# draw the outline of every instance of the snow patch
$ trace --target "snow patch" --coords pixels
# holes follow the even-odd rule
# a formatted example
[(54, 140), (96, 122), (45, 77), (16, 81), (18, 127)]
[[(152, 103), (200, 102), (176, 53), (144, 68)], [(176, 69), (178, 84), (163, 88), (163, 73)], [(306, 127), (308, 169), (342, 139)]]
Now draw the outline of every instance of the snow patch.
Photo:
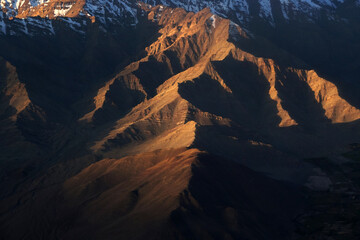
[(216, 28), (216, 17), (217, 16), (213, 15), (210, 17), (210, 21), (212, 22), (212, 27), (215, 28)]
[(65, 15), (69, 12), (70, 8), (68, 9), (55, 9), (54, 12), (54, 16), (56, 17), (63, 16), (67, 16)]
[(260, 16), (263, 17), (273, 20), (272, 12), (272, 8), (271, 5), (270, 0), (259, 0), (260, 6)]
[[(156, 0), (142, 0), (147, 6), (159, 4), (164, 5), (159, 7), (159, 12), (162, 12), (166, 6), (177, 7), (181, 7), (188, 11), (197, 12), (207, 7), (211, 9), (212, 13), (222, 17), (234, 16), (237, 22), (247, 24), (250, 18), (248, 0)], [(138, 2), (131, 0), (87, 0), (84, 9), (84, 15), (96, 17), (96, 21), (100, 23), (104, 26), (110, 23), (114, 24), (135, 26), (138, 22)], [(284, 18), (289, 20), (292, 16), (289, 14), (291, 11), (305, 13), (311, 22), (313, 14), (325, 7), (335, 7), (340, 3), (344, 2), (344, 0), (280, 0), (281, 8)], [(3, 17), (14, 17), (17, 13), (17, 9), (25, 4), (33, 7), (42, 4), (46, 4), (51, 0), (0, 0), (0, 9), (5, 9), (7, 13)], [(260, 17), (266, 19), (270, 24), (274, 25), (274, 21), (272, 11), (271, 0), (254, 0), (258, 1), (260, 9)], [(73, 3), (69, 2), (63, 4), (54, 10), (54, 17), (63, 17), (67, 15)], [(13, 26), (6, 26), (5, 22), (0, 19), (0, 32), (11, 31)], [(210, 19), (213, 29), (218, 25), (216, 17), (213, 15)], [(27, 25), (24, 25), (23, 31), (26, 31), (25, 26), (31, 31), (33, 22), (29, 21)], [(51, 24), (39, 21), (39, 24), (45, 24), (44, 28), (50, 29)], [(69, 23), (73, 27), (80, 31), (78, 27), (73, 23)], [(360, 7), (360, 0), (355, 0), (356, 4)], [(160, 13), (157, 17), (159, 19)], [(12, 23), (10, 25), (17, 25)]]
[(66, 15), (72, 7), (73, 5), (74, 4), (64, 3), (56, 7), (56, 9), (54, 9), (54, 16), (57, 17), (62, 16), (66, 16)]

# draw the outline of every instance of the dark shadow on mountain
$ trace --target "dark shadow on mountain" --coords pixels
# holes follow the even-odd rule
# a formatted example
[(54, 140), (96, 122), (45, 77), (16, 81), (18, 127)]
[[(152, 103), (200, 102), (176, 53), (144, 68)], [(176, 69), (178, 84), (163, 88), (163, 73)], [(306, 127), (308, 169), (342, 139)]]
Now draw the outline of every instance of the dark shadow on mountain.
[(241, 104), (235, 98), (220, 85), (220, 83), (214, 80), (207, 74), (203, 74), (198, 78), (179, 84), (179, 92), (182, 97), (189, 101), (197, 107), (203, 111), (212, 113), (220, 116), (227, 117), (231, 117), (240, 118), (243, 114), (243, 108)]
[[(202, 126), (197, 128), (196, 133), (196, 138), (193, 144), (194, 147), (204, 150), (216, 155), (220, 155), (232, 160), (270, 177), (287, 181), (299, 184), (305, 183), (311, 171), (312, 167), (301, 161), (301, 157), (297, 156), (291, 143), (285, 144), (281, 141), (281, 137), (286, 138), (286, 135), (278, 136), (275, 140), (265, 132), (252, 131), (248, 130), (244, 127), (238, 126), (224, 126), (215, 125), (211, 126)], [(297, 130), (287, 129), (289, 134), (296, 134)], [(270, 133), (277, 135), (275, 130)]]
[(123, 68), (132, 61), (137, 60), (144, 55), (144, 48), (156, 38), (159, 26), (146, 20), (136, 28), (117, 27), (115, 31), (105, 33), (98, 24), (90, 24), (85, 30), (85, 36), (69, 29), (67, 24), (60, 21), (53, 21), (57, 32), (56, 36), (50, 36), (36, 35), (31, 37), (25, 36), (8, 36), (0, 38), (0, 54), (17, 67), (19, 78), (26, 84), (30, 98), (35, 104), (45, 110), (51, 120), (67, 124), (75, 118), (81, 116), (83, 109), (78, 109), (73, 105), (87, 96), (91, 97), (94, 88), (98, 88), (105, 81), (112, 78), (116, 72)]
[[(304, 14), (289, 16), (297, 19), (290, 21), (276, 21), (276, 27), (253, 21), (247, 28), (260, 39), (265, 39), (273, 45), (272, 49), (281, 49), (290, 56), (291, 55), (305, 63), (305, 68), (315, 69), (320, 76), (336, 84), (339, 88), (340, 95), (350, 103), (360, 109), (360, 100), (356, 93), (360, 88), (358, 77), (358, 73), (360, 69), (360, 53), (360, 35), (358, 7), (354, 1), (349, 1), (339, 5), (335, 11), (336, 19), (330, 20), (325, 10), (317, 15), (313, 16), (313, 21), (309, 21)], [(279, 59), (276, 55), (277, 50), (273, 53), (262, 50), (257, 54), (277, 60)], [(290, 60), (288, 66), (297, 67)], [(248, 47), (249, 51), (253, 51), (252, 47)], [(255, 47), (255, 49), (263, 49), (261, 48)]]
[(95, 124), (101, 124), (113, 120), (113, 121), (119, 119), (124, 116), (134, 107), (145, 99), (146, 95), (142, 91), (134, 89), (131, 89), (125, 81), (126, 81), (123, 76), (121, 76), (115, 80), (113, 84), (109, 88), (109, 90), (106, 95), (103, 107), (96, 111), (93, 118)]
[(153, 56), (149, 56), (149, 57), (148, 61), (139, 63), (139, 68), (135, 71), (132, 73), (135, 75), (140, 79), (141, 84), (146, 92), (148, 96), (148, 98), (154, 97), (156, 94), (156, 88), (162, 84), (166, 80), (171, 77), (173, 73), (171, 71), (166, 63), (160, 62)]
[(326, 124), (331, 122), (325, 115), (325, 111), (320, 103), (316, 101), (313, 90), (309, 86), (302, 77), (307, 77), (305, 76), (300, 76), (293, 72), (289, 70), (279, 71), (278, 69), (276, 74), (277, 80), (275, 84), (279, 96), (282, 100), (282, 105), (285, 110), (289, 112), (290, 116), (301, 126), (308, 127), (315, 126), (319, 124)]
[[(185, 239), (204, 239), (210, 237), (213, 239), (281, 239), (288, 239), (292, 234), (293, 225), (292, 218), (306, 205), (304, 197), (301, 192), (300, 188), (271, 179), (261, 175), (237, 163), (215, 155), (201, 154), (198, 159), (197, 163), (193, 165), (192, 169), (193, 175), (189, 185), (189, 189), (183, 192), (180, 197), (181, 207), (172, 213), (171, 220), (176, 228)], [(201, 210), (196, 207), (197, 204), (201, 206)]]
[(213, 66), (225, 83), (231, 90), (233, 95), (243, 106), (246, 110), (249, 120), (253, 124), (257, 124), (258, 128), (263, 126), (270, 127), (277, 126), (281, 120), (277, 115), (277, 111), (276, 102), (269, 97), (270, 84), (264, 75), (259, 71), (259, 67), (253, 63), (237, 61), (230, 55), (222, 61), (216, 62), (212, 62)]

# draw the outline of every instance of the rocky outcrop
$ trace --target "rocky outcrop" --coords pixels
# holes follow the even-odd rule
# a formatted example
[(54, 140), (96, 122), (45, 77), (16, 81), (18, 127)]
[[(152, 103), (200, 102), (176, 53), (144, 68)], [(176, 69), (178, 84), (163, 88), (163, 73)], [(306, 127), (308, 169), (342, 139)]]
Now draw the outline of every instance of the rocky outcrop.
[[(53, 45), (40, 51), (16, 52), (20, 54), (14, 58), (20, 66), (21, 74), (17, 74), (14, 67), (3, 61), (2, 104), (11, 110), (4, 121), (14, 140), (1, 151), (8, 160), (29, 157), (13, 170), (5, 169), (1, 179), (16, 178), (15, 184), (7, 187), (0, 201), (0, 238), (13, 239), (78, 239), (84, 237), (90, 239), (241, 239), (289, 239), (292, 234), (291, 220), (302, 206), (303, 199), (299, 188), (310, 181), (311, 188), (319, 177), (302, 158), (323, 153), (359, 139), (359, 110), (340, 95), (336, 85), (319, 76), (316, 71), (283, 63), (278, 59), (290, 59), (288, 51), (280, 51), (275, 59), (263, 55), (262, 47), (253, 52), (247, 44), (259, 41), (258, 36), (229, 20), (213, 14), (209, 8), (196, 13), (177, 8), (140, 4), (139, 15), (143, 15), (136, 28), (117, 38), (105, 38), (99, 28), (90, 29), (95, 40), (87, 42), (89, 51), (80, 52), (81, 36), (57, 52), (60, 56), (53, 61)], [(146, 39), (133, 48), (140, 52), (125, 61), (128, 45), (138, 39)], [(104, 54), (118, 57), (104, 58), (96, 49), (106, 50)], [(114, 46), (124, 54), (111, 55)], [(14, 155), (20, 149), (29, 149)], [(93, 76), (98, 69), (101, 74)], [(115, 62), (108, 66), (109, 59)]]
[(1, 76), (0, 74), (1, 88), (1, 104), (2, 102), (1, 112), (3, 113), (12, 111), (11, 108), (14, 110), (13, 113), (10, 113), (10, 118), (16, 121), (18, 114), (22, 112), (31, 102), (28, 96), (28, 94), (24, 84), (20, 82), (15, 67), (8, 62), (1, 58), (0, 59), (0, 68)]
[[(172, 128), (178, 128), (191, 120), (195, 121), (199, 126), (211, 124), (228, 125), (241, 124), (255, 131), (262, 129), (274, 130), (279, 127), (302, 126), (316, 126), (325, 125), (329, 122), (336, 123), (344, 123), (354, 121), (360, 118), (360, 111), (339, 96), (335, 85), (318, 76), (314, 70), (306, 70), (280, 66), (274, 60), (258, 57), (242, 50), (229, 42), (229, 29), (232, 24), (230, 21), (214, 15), (207, 9), (196, 14), (188, 13), (181, 9), (174, 9), (158, 6), (150, 9), (144, 4), (150, 20), (161, 26), (158, 39), (146, 48), (147, 56), (129, 65), (113, 79), (100, 88), (94, 100), (95, 109), (83, 116), (80, 120), (94, 121), (97, 114), (106, 110), (105, 103), (111, 103), (114, 108), (113, 113), (121, 109), (111, 95), (117, 94), (119, 103), (133, 98), (129, 95), (115, 89), (116, 83), (127, 86), (127, 90), (145, 98), (145, 102), (138, 98), (127, 111), (126, 116), (116, 121), (111, 131), (106, 134), (106, 138), (96, 141), (93, 150), (108, 149), (132, 142), (131, 132), (137, 135), (138, 141), (143, 141), (167, 131)], [(238, 38), (249, 38), (239, 26)], [(166, 116), (172, 116), (169, 120)]]

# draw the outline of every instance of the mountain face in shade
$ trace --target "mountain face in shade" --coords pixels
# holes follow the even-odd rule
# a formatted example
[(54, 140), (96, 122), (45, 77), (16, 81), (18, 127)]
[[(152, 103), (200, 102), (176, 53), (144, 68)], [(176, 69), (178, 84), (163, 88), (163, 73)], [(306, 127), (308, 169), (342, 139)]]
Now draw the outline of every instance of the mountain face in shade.
[[(247, 29), (252, 33), (264, 38), (305, 62), (308, 66), (307, 68), (315, 69), (322, 75), (338, 85), (341, 92), (356, 99), (357, 92), (360, 87), (357, 80), (357, 73), (360, 69), (359, 62), (360, 50), (359, 46), (360, 36), (359, 23), (360, 2), (356, 0), (336, 1), (338, 0), (310, 1), (295, 0), (288, 1), (270, 0), (262, 1), (230, 0), (212, 1), (207, 0), (193, 1), (175, 1), (167, 0), (155, 1), (143, 1), (151, 6), (159, 4), (172, 7), (179, 7), (189, 11), (197, 12), (208, 6), (214, 14), (229, 19)], [(63, 33), (63, 27), (84, 36), (94, 23), (101, 25), (100, 32), (114, 32), (125, 26), (132, 28), (136, 28), (142, 16), (139, 10), (137, 1), (128, 0), (100, 1), (33, 1), (21, 0), (17, 1), (3, 0), (0, 5), (0, 34), (10, 35), (45, 36)], [(359, 107), (360, 101), (354, 102)], [(266, 56), (272, 58), (271, 54)]]
[[(314, 229), (310, 221), (319, 206), (310, 200), (321, 195), (314, 191), (327, 191), (328, 199), (338, 199), (338, 194), (350, 196), (343, 206), (356, 199), (337, 185), (347, 182), (346, 174), (340, 178), (333, 169), (349, 169), (356, 153), (356, 142), (360, 142), (360, 100), (356, 94), (357, 85), (356, 70), (360, 63), (349, 55), (357, 52), (357, 17), (349, 12), (347, 22), (340, 17), (346, 6), (356, 6), (357, 2), (307, 1), (222, 1), (168, 1), (140, 3), (129, 1), (1, 1), (0, 26), (3, 30), (0, 40), (0, 154), (0, 239), (277, 239), (324, 237), (329, 233)], [(301, 48), (295, 48), (284, 40), (296, 38), (292, 26), (309, 29), (301, 35), (312, 37), (296, 43)], [(345, 27), (343, 36), (335, 36), (327, 42), (323, 40), (330, 26)], [(340, 45), (352, 35), (348, 42), (354, 46), (351, 50), (337, 52), (331, 44)], [(331, 57), (319, 62), (328, 48), (332, 48)], [(330, 163), (322, 158), (314, 163), (305, 159), (328, 156)], [(350, 57), (335, 69), (328, 62), (339, 63), (346, 56)], [(340, 155), (350, 143), (352, 148), (351, 154)], [(350, 231), (346, 224), (336, 223), (338, 228)], [(355, 179), (351, 187), (357, 194), (357, 183)], [(302, 51), (310, 46), (313, 53)], [(334, 206), (331, 212), (342, 212)], [(324, 49), (317, 49), (318, 44), (324, 44)], [(350, 175), (356, 179), (355, 169)]]
[[(14, 24), (9, 24), (8, 19), (12, 19), (20, 25), (23, 25), (22, 32), (26, 34), (35, 34), (32, 28), (39, 26), (50, 34), (54, 34), (53, 26), (51, 22), (39, 19), (23, 20), (17, 19), (27, 19), (30, 17), (39, 17), (49, 19), (53, 19), (61, 17), (72, 18), (76, 17), (81, 19), (73, 21), (72, 19), (65, 20), (75, 31), (81, 31), (79, 26), (87, 24), (85, 19), (91, 19), (91, 21), (98, 21), (106, 27), (115, 24), (122, 24), (134, 26), (138, 23), (138, 14), (137, 1), (129, 0), (107, 0), (97, 1), (87, 0), (66, 1), (48, 0), (2, 0), (0, 4), (1, 13), (0, 18), (0, 33), (5, 34), (17, 34), (12, 29)], [(301, 20), (307, 22), (315, 22), (323, 18), (340, 23), (355, 17), (351, 12), (347, 11), (344, 17), (342, 13), (351, 7), (354, 14), (360, 7), (360, 3), (355, 0), (348, 1), (326, 0), (322, 1), (300, 0), (283, 1), (279, 0), (272, 1), (268, 0), (255, 1), (241, 0), (227, 0), (215, 1), (207, 0), (193, 1), (151, 0), (143, 2), (152, 5), (156, 5), (160, 4), (173, 7), (179, 7), (189, 11), (197, 12), (207, 7), (211, 9), (214, 13), (225, 18), (229, 18), (235, 22), (250, 25), (254, 20), (266, 22), (272, 26)]]
[[(197, 12), (208, 7), (215, 13), (224, 16), (233, 15), (241, 21), (246, 21), (247, 18), (254, 17), (258, 17), (266, 19), (274, 23), (274, 18), (279, 17), (289, 20), (300, 14), (304, 14), (310, 19), (316, 17), (321, 11), (325, 11), (329, 15), (334, 13), (339, 6), (344, 5), (345, 1), (326, 0), (322, 1), (305, 0), (277, 1), (272, 2), (268, 0), (255, 1), (239, 0), (228, 0), (214, 1), (210, 0), (198, 1), (184, 1), (180, 0), (176, 1), (168, 0), (148, 0), (142, 2), (152, 5), (157, 5), (161, 4), (173, 7), (180, 7), (188, 11), (192, 11)], [(101, 20), (110, 21), (111, 18), (120, 16), (131, 15), (136, 19), (136, 1), (129, 0), (121, 1), (117, 0), (105, 1), (82, 1), (84, 0), (71, 1), (35, 0), (31, 1), (27, 0), (19, 0), (13, 1), (7, 0), (3, 0), (0, 5), (4, 12), (9, 16), (21, 18), (38, 16), (50, 18), (61, 17), (72, 17), (80, 15), (91, 15), (97, 17)], [(359, 5), (358, 1), (353, 1), (354, 6)], [(100, 19), (106, 15), (108, 19)]]

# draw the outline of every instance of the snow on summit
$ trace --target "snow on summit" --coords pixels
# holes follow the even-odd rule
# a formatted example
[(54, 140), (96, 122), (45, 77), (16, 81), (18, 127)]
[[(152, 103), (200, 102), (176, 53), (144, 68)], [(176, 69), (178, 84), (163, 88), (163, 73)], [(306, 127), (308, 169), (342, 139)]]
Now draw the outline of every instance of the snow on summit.
[[(39, 16), (43, 18), (54, 19), (52, 18), (67, 17), (74, 18), (78, 17), (93, 18), (92, 20), (99, 22), (105, 26), (110, 23), (113, 24), (136, 26), (138, 20), (137, 18), (139, 9), (137, 0), (62, 0), (0, 0), (0, 8), (3, 16), (0, 16), (0, 34), (6, 32), (7, 25), (2, 18), (26, 18)], [(218, 16), (228, 18), (235, 22), (245, 24), (254, 16), (250, 12), (247, 0), (194, 0), (190, 1), (180, 0), (143, 0), (144, 3), (153, 6), (160, 4), (166, 6), (183, 8), (188, 11), (197, 12), (207, 7), (211, 9), (212, 12)], [(281, 13), (285, 19), (290, 20), (288, 16), (293, 16), (299, 14), (303, 14), (310, 19), (323, 9), (333, 9), (344, 1), (342, 0), (280, 0)], [(275, 24), (273, 15), (274, 11), (270, 0), (257, 0), (259, 8), (257, 17), (262, 18), (274, 26)], [(214, 16), (213, 26), (216, 27), (216, 20)], [(30, 24), (37, 22), (38, 26), (40, 21), (31, 21)]]

